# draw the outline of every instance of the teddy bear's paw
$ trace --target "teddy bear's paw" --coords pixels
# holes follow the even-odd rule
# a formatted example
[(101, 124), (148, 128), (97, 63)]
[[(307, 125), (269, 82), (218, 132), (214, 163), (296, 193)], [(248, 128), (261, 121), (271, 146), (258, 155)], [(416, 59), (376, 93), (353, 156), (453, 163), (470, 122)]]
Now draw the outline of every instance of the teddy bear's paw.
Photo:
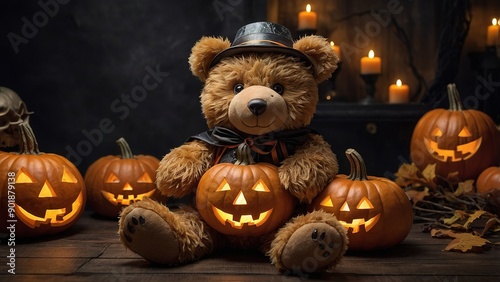
[(281, 261), (286, 268), (295, 272), (303, 272), (307, 273), (314, 272), (329, 268), (336, 264), (344, 252), (344, 245), (345, 247), (344, 237), (337, 229), (326, 223), (318, 222), (316, 223), (309, 223), (304, 225), (295, 231), (291, 236), (285, 247), (281, 256)]
[(134, 208), (124, 216), (120, 222), (119, 234), (124, 245), (147, 260), (155, 263), (164, 264), (174, 264), (178, 262), (180, 252), (179, 247), (179, 243), (174, 233), (167, 222), (156, 212), (145, 208)]

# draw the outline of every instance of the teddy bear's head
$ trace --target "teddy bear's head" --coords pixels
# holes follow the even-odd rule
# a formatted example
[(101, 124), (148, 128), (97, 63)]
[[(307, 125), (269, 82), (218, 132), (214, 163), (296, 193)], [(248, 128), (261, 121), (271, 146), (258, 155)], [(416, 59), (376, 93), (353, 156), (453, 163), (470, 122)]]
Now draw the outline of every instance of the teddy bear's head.
[(318, 36), (306, 36), (293, 43), (290, 33), (284, 26), (266, 22), (259, 22), (244, 26), (238, 32), (232, 45), (226, 38), (204, 37), (194, 45), (189, 61), (191, 70), (204, 84), (201, 96), (202, 109), (209, 127), (224, 127), (246, 135), (260, 135), (281, 130), (297, 129), (309, 125), (315, 111), (318, 98), (318, 83), (329, 78), (336, 68), (338, 59), (327, 40)]

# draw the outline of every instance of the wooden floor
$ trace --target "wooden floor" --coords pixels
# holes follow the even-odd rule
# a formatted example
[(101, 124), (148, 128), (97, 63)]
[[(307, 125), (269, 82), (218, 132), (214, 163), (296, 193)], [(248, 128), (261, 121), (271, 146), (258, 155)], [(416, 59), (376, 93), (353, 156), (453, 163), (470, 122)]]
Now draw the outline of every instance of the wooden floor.
[(9, 274), (6, 259), (9, 249), (4, 239), (0, 247), (0, 281), (161, 281), (300, 281), (305, 280), (338, 281), (499, 281), (500, 275), (500, 245), (483, 253), (457, 253), (442, 251), (450, 240), (431, 238), (429, 234), (421, 232), (422, 224), (416, 223), (408, 237), (397, 247), (383, 251), (362, 253), (348, 252), (334, 273), (293, 276), (279, 273), (268, 261), (266, 257), (257, 252), (221, 251), (198, 262), (174, 268), (160, 267), (152, 265), (125, 249), (120, 243), (117, 234), (117, 221), (100, 219), (87, 212), (72, 229), (60, 235), (47, 239), (24, 242), (16, 241), (15, 252), (16, 256), (15, 275)]

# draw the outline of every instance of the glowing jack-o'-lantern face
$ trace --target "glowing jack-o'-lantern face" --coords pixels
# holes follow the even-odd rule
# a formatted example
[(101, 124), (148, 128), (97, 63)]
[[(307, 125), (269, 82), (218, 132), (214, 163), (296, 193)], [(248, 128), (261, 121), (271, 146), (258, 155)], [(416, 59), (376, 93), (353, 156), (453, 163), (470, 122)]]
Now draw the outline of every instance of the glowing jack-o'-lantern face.
[[(351, 229), (353, 233), (358, 233), (360, 230), (360, 226), (364, 226), (364, 231), (368, 232), (376, 225), (379, 219), (381, 214), (377, 212), (377, 214), (367, 219), (363, 217), (359, 218), (354, 218), (349, 222), (341, 220), (338, 221), (347, 229)], [(358, 210), (370, 210), (374, 209), (374, 207), (370, 200), (366, 197), (363, 197), (355, 207)], [(328, 195), (320, 202), (320, 206), (326, 209), (332, 209), (334, 206), (330, 195)], [(344, 212), (351, 213), (355, 213), (349, 206), (348, 202), (346, 200), (339, 209), (339, 215)]]
[[(443, 137), (443, 133), (437, 126), (431, 133), (432, 138), (424, 137), (424, 143), (426, 148), (428, 152), (432, 157), (441, 162), (456, 162), (466, 160), (471, 158), (477, 152), (481, 145), (482, 137), (480, 137), (471, 141), (459, 144), (454, 147), (449, 149), (445, 148), (439, 148), (438, 139)], [(472, 135), (469, 130), (467, 126), (464, 126), (457, 135), (457, 140), (462, 139), (466, 140), (472, 137)]]
[(40, 153), (37, 142), (29, 124), (21, 123), (19, 127), (20, 137), (20, 153), (14, 153), (0, 152), (0, 176), (2, 185), (0, 199), (0, 227), (4, 231), (9, 220), (16, 219), (16, 236), (23, 237), (29, 237), (54, 234), (65, 230), (74, 225), (85, 208), (86, 192), (83, 179), (77, 168), (67, 159), (59, 155), (47, 153)]
[(413, 212), (411, 204), (404, 191), (397, 184), (390, 180), (382, 177), (367, 176), (365, 165), (360, 155), (354, 149), (348, 149), (346, 154), (351, 164), (351, 175), (340, 174), (336, 176), (314, 200), (309, 206), (307, 210), (323, 210), (334, 214), (341, 224), (346, 228), (349, 239), (349, 249), (356, 250), (367, 250), (387, 248), (397, 244), (403, 240), (411, 230), (413, 219)]
[(155, 198), (156, 200), (165, 201), (167, 197), (161, 197), (154, 182), (156, 175), (156, 170), (159, 165), (159, 160), (153, 156), (143, 155), (133, 155), (127, 142), (121, 137), (117, 142), (121, 149), (121, 155), (115, 156), (106, 156), (99, 159), (92, 164), (88, 169), (85, 175), (85, 181), (89, 195), (89, 202), (93, 210), (98, 214), (108, 217), (117, 217), (122, 209), (124, 207), (141, 200), (145, 197)]
[[(111, 189), (107, 191), (101, 190), (101, 192), (105, 199), (112, 204), (116, 206), (120, 205), (127, 206), (134, 202), (142, 200), (145, 197), (152, 197), (156, 190), (152, 179), (149, 174), (145, 172), (137, 179), (135, 183), (131, 181), (127, 181), (123, 184), (115, 173), (111, 172), (105, 182), (107, 185), (115, 184), (119, 186), (123, 185), (119, 194), (115, 194), (108, 191), (114, 191), (118, 189)], [(137, 193), (134, 189), (134, 185), (136, 190), (141, 191), (146, 191), (143, 193)], [(146, 184), (145, 187), (141, 187), (142, 184)], [(131, 183), (134, 184), (132, 187)]]
[[(84, 189), (67, 189), (69, 185), (73, 184), (80, 187), (83, 180), (80, 175), (78, 180), (68, 167), (63, 166), (63, 171), (59, 178), (54, 181), (49, 181), (50, 176), (36, 179), (35, 173), (31, 174), (27, 169), (23, 167), (18, 171), (15, 182), (19, 193), (28, 193), (33, 196), (39, 194), (31, 201), (26, 201), (22, 199), (18, 199), (15, 207), (16, 215), (24, 224), (32, 228), (40, 227), (42, 225), (47, 224), (54, 227), (59, 226), (63, 226), (73, 221), (78, 217), (84, 206)], [(46, 207), (45, 209), (40, 209), (39, 206)], [(75, 199), (69, 202), (68, 199)]]
[(244, 162), (236, 164), (222, 163), (214, 166), (204, 174), (199, 183), (196, 194), (196, 205), (203, 219), (214, 229), (224, 234), (246, 236), (257, 236), (270, 233), (283, 224), (291, 217), (295, 204), (295, 200), (288, 191), (283, 188), (279, 180), (277, 167), (267, 163), (250, 164)]
[(422, 172), (428, 165), (435, 164), (435, 171), (436, 175), (453, 181), (458, 180), (476, 179), (483, 170), (500, 162), (500, 131), (498, 131), (494, 122), (489, 116), (482, 112), (470, 109), (464, 110), (461, 103), (459, 95), (454, 85), (448, 85), (448, 93), (450, 104), (450, 109), (434, 109), (423, 115), (415, 126), (411, 140), (410, 151), (412, 161)]
[[(274, 206), (270, 191), (262, 180), (259, 180), (250, 190), (246, 191), (247, 197), (255, 198), (259, 196), (249, 194), (264, 193), (268, 194), (261, 196), (260, 207), (266, 202), (269, 204), (268, 207), (264, 207), (262, 212), (254, 212), (258, 207), (253, 206), (251, 202), (249, 204), (242, 189), (238, 191), (228, 210), (232, 210), (232, 212), (225, 212), (221, 209), (216, 206), (212, 204), (213, 213), (222, 225), (229, 224), (232, 228), (241, 229), (245, 226), (249, 226), (261, 227), (269, 219), (272, 214)], [(229, 193), (232, 189), (225, 178), (216, 190), (217, 193), (224, 192), (234, 195), (236, 193)], [(264, 201), (266, 197), (272, 201)], [(239, 208), (237, 212), (235, 210)]]

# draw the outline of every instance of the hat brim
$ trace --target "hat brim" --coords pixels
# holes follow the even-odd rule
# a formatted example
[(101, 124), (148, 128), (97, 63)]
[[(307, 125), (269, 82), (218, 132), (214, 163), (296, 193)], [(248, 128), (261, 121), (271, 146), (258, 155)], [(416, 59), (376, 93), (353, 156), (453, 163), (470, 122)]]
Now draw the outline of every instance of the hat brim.
[(222, 59), (228, 57), (232, 57), (244, 53), (264, 53), (271, 52), (283, 54), (292, 56), (298, 58), (303, 61), (308, 65), (313, 66), (315, 62), (305, 54), (298, 50), (292, 48), (281, 46), (257, 45), (240, 45), (231, 47), (220, 52), (213, 58), (208, 67), (211, 68), (221, 61)]

